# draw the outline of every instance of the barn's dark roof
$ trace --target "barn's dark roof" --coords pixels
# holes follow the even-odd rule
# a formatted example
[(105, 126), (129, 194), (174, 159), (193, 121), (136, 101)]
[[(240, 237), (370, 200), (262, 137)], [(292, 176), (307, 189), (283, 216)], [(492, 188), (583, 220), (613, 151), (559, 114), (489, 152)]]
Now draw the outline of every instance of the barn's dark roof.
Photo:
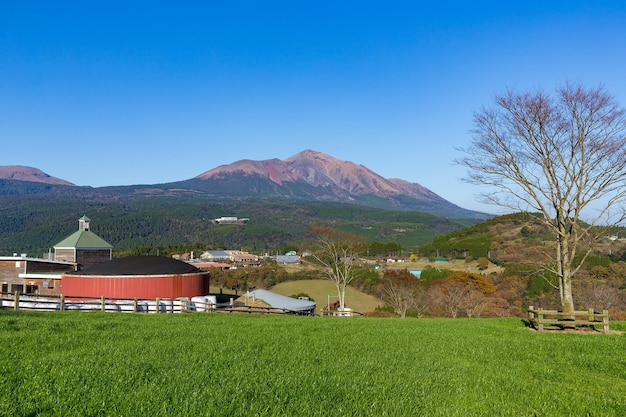
[(72, 274), (83, 275), (153, 275), (201, 273), (201, 270), (185, 262), (171, 258), (158, 256), (130, 256), (128, 257), (118, 258), (95, 265), (80, 271), (75, 272)]

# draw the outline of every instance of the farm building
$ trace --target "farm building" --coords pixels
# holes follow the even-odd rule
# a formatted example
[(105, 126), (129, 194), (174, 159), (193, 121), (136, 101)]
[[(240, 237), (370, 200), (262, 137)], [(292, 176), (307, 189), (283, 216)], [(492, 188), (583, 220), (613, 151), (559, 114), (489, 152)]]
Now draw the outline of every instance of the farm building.
[(225, 216), (211, 220), (215, 224), (246, 224), (250, 221), (249, 220), (248, 218), (239, 218), (232, 216)]
[(230, 260), (230, 256), (226, 251), (220, 250), (206, 250), (200, 257), (201, 259), (206, 260), (216, 261), (217, 260)]
[(1, 289), (2, 293), (10, 293), (51, 295), (58, 294), (60, 280), (62, 273), (75, 270), (75, 264), (71, 262), (34, 258), (29, 257), (25, 254), (6, 256), (0, 257), (0, 275)]
[(115, 299), (130, 299), (135, 298), (144, 299), (190, 297), (209, 294), (209, 273), (201, 270), (185, 262), (166, 257), (154, 256), (129, 256), (131, 257), (118, 258), (75, 272), (63, 274), (61, 282), (61, 293), (69, 297), (90, 297), (97, 298), (102, 296)]
[(277, 255), (275, 256), (275, 260), (277, 264), (299, 264), (301, 260), (299, 255), (292, 254), (287, 254), (285, 255)]
[(227, 250), (225, 251), (229, 256), (231, 261), (236, 262), (254, 262), (258, 261), (258, 256), (256, 255), (251, 254), (247, 252), (238, 250)]
[(258, 256), (249, 253), (244, 251), (236, 250), (207, 250), (201, 254), (200, 258), (204, 260), (215, 261), (224, 260), (228, 260), (234, 262), (253, 262), (258, 261)]
[(49, 295), (59, 295), (60, 282), (64, 273), (71, 272), (83, 267), (91, 266), (111, 259), (112, 251), (112, 246), (94, 233), (90, 231), (90, 219), (86, 216), (79, 218), (79, 230), (69, 236), (54, 246), (54, 256), (50, 252), (46, 259), (29, 257), (25, 254), (0, 257), (0, 281), (3, 293), (11, 293)]
[(278, 294), (264, 289), (259, 289), (246, 293), (246, 298), (260, 299), (271, 307), (285, 310), (300, 314), (309, 314), (314, 315), (315, 313), (316, 303), (307, 299), (297, 299)]
[(55, 260), (62, 261), (73, 262), (77, 264), (79, 269), (90, 267), (99, 263), (111, 260), (112, 256), (112, 246), (96, 234), (90, 231), (90, 219), (86, 216), (82, 216), (79, 220), (79, 230), (55, 245), (54, 246)]

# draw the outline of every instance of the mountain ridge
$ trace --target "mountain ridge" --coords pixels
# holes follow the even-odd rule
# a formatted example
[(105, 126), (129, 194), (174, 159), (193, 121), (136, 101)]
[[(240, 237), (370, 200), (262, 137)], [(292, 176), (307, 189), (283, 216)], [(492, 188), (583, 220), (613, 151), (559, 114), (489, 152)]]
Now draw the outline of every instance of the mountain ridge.
[(162, 184), (100, 187), (78, 187), (66, 181), (52, 177), (34, 168), (30, 168), (31, 176), (17, 175), (0, 166), (0, 171), (5, 173), (0, 179), (0, 194), (20, 194), (20, 187), (12, 181), (39, 182), (47, 186), (31, 186), (26, 193), (31, 194), (47, 193), (52, 194), (76, 195), (82, 193), (93, 198), (114, 199), (135, 196), (178, 195), (219, 198), (276, 198), (287, 200), (334, 202), (397, 210), (413, 210), (450, 218), (487, 219), (488, 214), (465, 209), (446, 200), (422, 185), (395, 178), (391, 179), (385, 178), (364, 166), (350, 161), (344, 161), (318, 151), (308, 149), (283, 160), (276, 158), (260, 161), (244, 159), (216, 167), (187, 180)]
[(318, 201), (340, 201), (358, 204), (404, 210), (417, 210), (450, 217), (489, 218), (487, 214), (464, 209), (446, 200), (422, 185), (395, 178), (391, 179), (385, 178), (362, 165), (347, 161), (340, 160), (324, 153), (308, 149), (283, 160), (275, 158), (267, 160), (255, 161), (247, 159), (236, 161), (231, 164), (218, 166), (197, 176), (192, 180), (206, 181), (217, 187), (221, 184), (228, 183), (232, 191), (239, 194), (258, 192), (261, 188), (267, 192), (282, 193), (289, 196), (306, 195)]

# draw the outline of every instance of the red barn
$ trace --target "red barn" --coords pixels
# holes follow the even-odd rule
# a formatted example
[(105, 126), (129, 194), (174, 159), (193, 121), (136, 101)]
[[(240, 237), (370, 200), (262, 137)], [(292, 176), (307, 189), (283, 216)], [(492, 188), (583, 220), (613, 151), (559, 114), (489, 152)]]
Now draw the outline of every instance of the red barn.
[(102, 296), (114, 299), (130, 299), (135, 298), (144, 299), (190, 297), (209, 294), (209, 273), (201, 270), (185, 262), (166, 257), (154, 256), (132, 256), (116, 259), (98, 264), (80, 271), (67, 273), (62, 276), (60, 288), (60, 293), (70, 297), (88, 297), (98, 298)]

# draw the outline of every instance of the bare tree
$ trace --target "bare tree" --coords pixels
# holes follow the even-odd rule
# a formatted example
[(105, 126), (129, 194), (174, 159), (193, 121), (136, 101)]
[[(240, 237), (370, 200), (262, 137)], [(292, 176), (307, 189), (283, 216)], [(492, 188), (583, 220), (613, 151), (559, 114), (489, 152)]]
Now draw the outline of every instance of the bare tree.
[(313, 226), (310, 231), (313, 235), (318, 248), (314, 251), (312, 256), (325, 267), (325, 273), (327, 277), (337, 288), (340, 310), (345, 309), (345, 293), (347, 286), (355, 279), (360, 260), (360, 255), (364, 248), (363, 240), (355, 235), (324, 226)]
[(602, 87), (586, 89), (579, 85), (566, 84), (552, 97), (541, 91), (518, 93), (508, 91), (503, 95), (495, 97), (495, 106), (476, 113), (474, 117), (473, 141), (469, 147), (461, 150), (467, 155), (456, 162), (470, 169), (466, 182), (489, 186), (488, 192), (482, 195), (485, 201), (510, 210), (538, 212), (540, 221), (548, 227), (554, 237), (555, 247), (548, 264), (558, 278), (558, 288), (563, 311), (573, 311), (572, 280), (593, 247), (589, 245), (582, 249), (582, 242), (593, 243), (598, 224), (616, 224), (624, 220), (623, 204), (626, 197), (626, 120), (624, 111)]
[(466, 300), (470, 286), (457, 282), (443, 282), (433, 286), (429, 290), (429, 295), (431, 299), (431, 303), (434, 303), (438, 308), (443, 309), (448, 316), (452, 318), (457, 318), (459, 311), (464, 310)]
[(480, 291), (470, 286), (466, 290), (465, 297), (464, 301), (462, 305), (466, 313), (467, 317), (471, 318), (474, 317), (480, 317), (485, 307), (485, 299), (484, 294)]
[(414, 276), (405, 269), (400, 271), (386, 271), (385, 274), (386, 281), (382, 288), (381, 294), (381, 298), (392, 307), (404, 319), (408, 310), (414, 307), (419, 316), (423, 312), (425, 308), (423, 296), (424, 291), (418, 278)]
[(626, 265), (623, 261), (610, 264), (610, 267), (598, 266), (593, 267), (587, 274), (581, 274), (574, 287), (578, 295), (577, 299), (580, 305), (587, 307), (592, 306), (597, 309), (605, 309), (610, 310), (619, 306), (622, 302), (624, 292), (622, 288), (624, 285), (624, 279), (626, 276)]

